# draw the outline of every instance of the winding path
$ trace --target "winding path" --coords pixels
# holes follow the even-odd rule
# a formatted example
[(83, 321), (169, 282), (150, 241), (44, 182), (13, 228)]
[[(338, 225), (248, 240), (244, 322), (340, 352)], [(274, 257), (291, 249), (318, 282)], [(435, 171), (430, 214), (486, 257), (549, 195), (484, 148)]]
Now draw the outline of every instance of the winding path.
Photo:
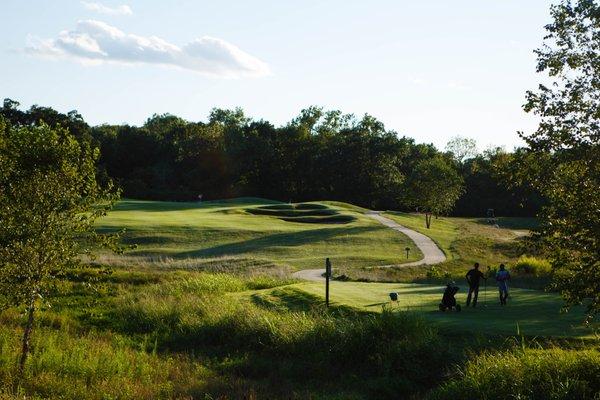
[[(397, 266), (403, 266), (428, 265), (440, 263), (446, 260), (446, 257), (440, 248), (428, 236), (407, 228), (386, 217), (382, 216), (380, 211), (370, 211), (365, 214), (388, 227), (404, 234), (410, 238), (421, 251), (424, 256), (422, 260), (401, 264)], [(300, 279), (315, 281), (324, 280), (323, 274), (325, 273), (325, 269), (308, 269), (295, 272), (293, 276)], [(390, 267), (394, 265), (386, 265), (385, 267)]]

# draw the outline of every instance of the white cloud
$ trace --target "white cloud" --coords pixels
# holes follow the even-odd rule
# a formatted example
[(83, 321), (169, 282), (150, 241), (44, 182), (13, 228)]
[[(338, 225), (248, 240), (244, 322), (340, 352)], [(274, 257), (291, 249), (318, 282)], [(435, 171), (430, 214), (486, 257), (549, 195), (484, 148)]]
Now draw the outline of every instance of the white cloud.
[(100, 3), (81, 1), (81, 4), (88, 10), (104, 14), (113, 15), (132, 15), (133, 13), (131, 8), (127, 5), (121, 5), (113, 7), (106, 6)]
[(452, 80), (447, 83), (447, 87), (451, 89), (462, 90), (466, 90), (470, 89), (470, 87), (462, 82)]
[(422, 85), (427, 83), (428, 82), (424, 79), (420, 77), (412, 77), (414, 78), (410, 78), (410, 82), (416, 85)]
[(129, 64), (154, 64), (190, 70), (207, 75), (230, 78), (264, 76), (269, 74), (269, 68), (267, 64), (222, 39), (206, 36), (196, 39), (181, 47), (170, 43), (156, 36), (142, 36), (126, 33), (111, 25), (95, 20), (79, 21), (75, 30), (61, 31), (56, 39), (41, 39), (29, 36), (25, 52), (29, 54), (50, 58), (63, 58), (74, 59), (86, 64), (116, 63)]

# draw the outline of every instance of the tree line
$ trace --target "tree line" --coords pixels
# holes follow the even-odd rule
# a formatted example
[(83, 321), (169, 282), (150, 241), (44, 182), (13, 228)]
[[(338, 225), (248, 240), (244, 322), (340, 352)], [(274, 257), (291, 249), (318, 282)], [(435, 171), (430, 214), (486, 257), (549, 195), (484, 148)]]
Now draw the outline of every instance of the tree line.
[(309, 108), (283, 127), (248, 119), (241, 110), (213, 110), (207, 122), (189, 122), (170, 115), (153, 116), (141, 128), (126, 125), (90, 127), (76, 111), (62, 114), (50, 108), (34, 106), (23, 112), (15, 101), (6, 98), (0, 111), (0, 310), (10, 306), (26, 305), (26, 319), (17, 374), (22, 377), (38, 303), (67, 271), (83, 262), (79, 254), (88, 254), (98, 242), (117, 250), (116, 237), (97, 235), (93, 221), (106, 213), (119, 196), (111, 181), (121, 185), (126, 195), (144, 198), (193, 199), (199, 192), (210, 198), (250, 195), (293, 201), (324, 198), (341, 200), (377, 208), (421, 207), (428, 213), (456, 212), (477, 214), (493, 205), (507, 215), (526, 214), (540, 208), (541, 224), (529, 241), (547, 256), (553, 265), (553, 287), (561, 291), (567, 305), (586, 304), (589, 321), (600, 312), (600, 52), (600, 6), (593, 0), (564, 1), (551, 7), (552, 23), (546, 26), (544, 46), (537, 50), (539, 72), (551, 81), (526, 94), (525, 110), (540, 117), (539, 127), (532, 135), (521, 134), (529, 147), (511, 153), (495, 150), (475, 155), (471, 141), (457, 138), (442, 152), (385, 129), (383, 123), (367, 115), (360, 119), (334, 111)]
[(33, 106), (28, 110), (20, 110), (18, 102), (6, 98), (0, 112), (7, 123), (16, 126), (34, 126), (42, 123), (67, 128), (74, 136), (101, 149), (98, 164), (100, 174), (110, 178), (122, 188), (125, 197), (158, 200), (193, 201), (201, 196), (204, 200), (249, 196), (254, 196), (292, 202), (325, 199), (343, 201), (375, 209), (416, 210), (464, 216), (484, 216), (487, 209), (494, 209), (497, 215), (516, 216), (534, 216), (543, 202), (541, 196), (526, 183), (514, 185), (510, 171), (518, 167), (522, 151), (508, 152), (498, 148), (479, 153), (473, 151), (473, 143), (467, 139), (455, 138), (449, 143), (446, 151), (437, 150), (432, 144), (420, 144), (385, 127), (382, 122), (367, 114), (360, 118), (337, 111), (327, 111), (317, 107), (309, 107), (287, 124), (277, 126), (265, 120), (251, 120), (240, 110), (213, 109), (206, 122), (191, 122), (170, 114), (154, 115), (141, 126), (121, 125), (89, 126), (75, 110), (64, 115), (48, 107)]

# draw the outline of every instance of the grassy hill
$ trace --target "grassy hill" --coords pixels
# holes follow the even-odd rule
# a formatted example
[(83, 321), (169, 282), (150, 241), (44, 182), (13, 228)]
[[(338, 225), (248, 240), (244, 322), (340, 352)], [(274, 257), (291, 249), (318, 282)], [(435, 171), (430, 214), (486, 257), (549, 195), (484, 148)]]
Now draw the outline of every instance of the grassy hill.
[[(561, 313), (562, 301), (558, 294), (525, 289), (512, 289), (508, 307), (501, 307), (498, 303), (496, 286), (491, 283), (487, 290), (487, 299), (485, 299), (484, 288), (481, 288), (478, 308), (463, 308), (462, 312), (439, 312), (437, 308), (444, 290), (444, 286), (421, 284), (342, 282), (332, 282), (330, 290), (331, 301), (334, 305), (350, 307), (368, 312), (381, 312), (385, 309), (413, 313), (433, 323), (445, 332), (455, 334), (501, 335), (510, 336), (520, 334), (532, 337), (558, 337), (595, 338), (599, 324), (583, 325), (584, 313), (583, 307), (574, 307), (567, 313)], [(270, 297), (276, 304), (283, 298), (289, 302), (294, 298), (302, 298), (308, 295), (316, 298), (318, 302), (324, 302), (324, 285), (320, 282), (307, 282), (289, 286), (287, 293), (278, 288), (274, 294), (270, 290), (260, 295)], [(460, 304), (465, 305), (467, 288), (462, 286), (456, 298)], [(390, 302), (389, 292), (397, 292), (399, 297), (397, 302)]]
[[(11, 390), (15, 385), (14, 366), (20, 347), (24, 316), (19, 308), (0, 310), (0, 398), (13, 400), (27, 398), (94, 399), (298, 399), (489, 398), (507, 375), (512, 377), (501, 392), (521, 398), (554, 398), (583, 398), (571, 394), (599, 392), (600, 355), (592, 327), (581, 325), (581, 308), (561, 315), (558, 295), (535, 290), (513, 289), (508, 307), (495, 306), (495, 289), (488, 288), (487, 306), (452, 314), (436, 311), (442, 290), (439, 284), (331, 282), (332, 307), (323, 307), (323, 282), (300, 282), (289, 277), (289, 270), (319, 267), (326, 256), (332, 257), (335, 269), (359, 276), (419, 282), (427, 279), (428, 266), (382, 268), (378, 266), (405, 261), (404, 247), (411, 245), (413, 259), (420, 256), (406, 237), (363, 215), (363, 209), (342, 203), (324, 201), (292, 205), (249, 198), (199, 204), (125, 200), (97, 224), (101, 231), (127, 230), (123, 242), (139, 246), (122, 257), (102, 255), (91, 267), (70, 272), (44, 299), (32, 339), (33, 350), (17, 395)], [(497, 229), (473, 219), (439, 218), (429, 232), (423, 228), (420, 216), (387, 213), (401, 223), (432, 236), (450, 258), (438, 268), (461, 278), (472, 260), (514, 260), (514, 248), (527, 221), (507, 220)], [(388, 293), (399, 292), (399, 303), (390, 304)], [(464, 302), (464, 286), (457, 299)]]
[[(447, 257), (446, 261), (432, 268), (424, 266), (388, 268), (356, 268), (352, 270), (341, 269), (336, 272), (357, 280), (378, 281), (426, 282), (445, 283), (449, 278), (462, 282), (466, 272), (475, 262), (479, 262), (484, 272), (488, 266), (495, 268), (502, 262), (511, 268), (522, 254), (527, 254), (527, 249), (521, 245), (523, 239), (536, 224), (536, 220), (532, 218), (498, 218), (498, 227), (488, 224), (484, 218), (467, 218), (441, 217), (433, 220), (430, 230), (426, 228), (423, 215), (397, 212), (385, 212), (385, 216), (409, 228), (422, 233), (432, 238), (444, 252)], [(524, 275), (515, 280), (513, 284), (521, 287), (542, 289), (549, 281), (543, 279), (530, 279)]]
[[(363, 215), (359, 208), (338, 202), (309, 203), (299, 204), (299, 210), (288, 204), (253, 198), (245, 198), (225, 201), (197, 203), (187, 203), (122, 200), (109, 215), (97, 223), (100, 231), (117, 231), (125, 228), (124, 243), (137, 244), (137, 248), (126, 253), (137, 261), (151, 262), (172, 258), (171, 265), (202, 266), (210, 259), (226, 258), (229, 265), (249, 265), (254, 266), (258, 264), (289, 267), (293, 269), (317, 268), (322, 266), (326, 257), (330, 257), (335, 267), (350, 268), (394, 264), (417, 260), (423, 256), (407, 237), (391, 230)], [(410, 258), (406, 259), (404, 248), (411, 247)]]
[[(272, 272), (278, 265), (297, 269), (321, 267), (324, 257), (330, 256), (338, 273), (372, 275), (385, 274), (386, 280), (396, 278), (420, 281), (432, 268), (427, 266), (383, 268), (377, 266), (404, 262), (404, 247), (415, 247), (405, 236), (363, 215), (362, 209), (342, 203), (324, 202), (290, 204), (252, 198), (200, 203), (174, 203), (124, 200), (99, 225), (102, 230), (126, 228), (125, 241), (139, 246), (128, 255), (146, 260), (170, 258), (164, 265), (193, 267), (210, 271), (213, 265), (226, 272)], [(390, 305), (387, 294), (392, 291), (400, 292), (400, 301), (393, 306), (397, 309), (414, 311), (453, 332), (469, 331), (478, 333), (511, 335), (517, 333), (517, 323), (522, 332), (531, 336), (590, 336), (593, 331), (582, 328), (582, 310), (574, 309), (570, 314), (560, 314), (561, 300), (557, 295), (528, 290), (513, 290), (510, 310), (496, 307), (496, 291), (492, 282), (488, 291), (488, 309), (484, 312), (468, 310), (460, 315), (439, 313), (435, 311), (443, 289), (438, 285), (335, 282), (332, 286), (332, 295), (336, 304), (366, 311), (380, 312), (383, 305)], [(431, 230), (425, 228), (422, 216), (413, 214), (385, 213), (389, 218), (432, 237), (447, 255), (448, 261), (434, 268), (454, 276), (462, 283), (464, 274), (475, 260), (484, 265), (513, 262), (518, 255), (515, 246), (535, 222), (530, 219), (503, 219), (497, 228), (478, 218), (441, 218), (433, 221)], [(317, 305), (321, 303), (324, 290), (321, 283), (306, 282), (294, 285), (299, 290), (288, 296), (288, 300), (309, 294)], [(464, 303), (466, 287), (456, 297)], [(412, 251), (411, 259), (421, 258), (419, 251)], [(438, 271), (440, 283), (447, 280)]]

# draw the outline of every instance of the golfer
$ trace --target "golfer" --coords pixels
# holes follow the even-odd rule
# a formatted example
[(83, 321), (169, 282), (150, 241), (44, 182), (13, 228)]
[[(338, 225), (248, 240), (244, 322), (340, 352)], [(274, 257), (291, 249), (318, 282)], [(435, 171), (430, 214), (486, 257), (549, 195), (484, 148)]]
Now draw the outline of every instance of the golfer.
[(510, 274), (505, 268), (505, 264), (500, 264), (499, 270), (496, 274), (496, 280), (498, 284), (499, 291), (500, 305), (507, 305), (508, 291), (508, 282), (510, 279)]
[(466, 305), (467, 307), (471, 304), (471, 300), (473, 300), (473, 307), (476, 307), (478, 298), (479, 287), (481, 279), (487, 279), (484, 275), (479, 269), (479, 263), (475, 263), (472, 269), (468, 271), (465, 277), (469, 285), (469, 289), (467, 297)]

